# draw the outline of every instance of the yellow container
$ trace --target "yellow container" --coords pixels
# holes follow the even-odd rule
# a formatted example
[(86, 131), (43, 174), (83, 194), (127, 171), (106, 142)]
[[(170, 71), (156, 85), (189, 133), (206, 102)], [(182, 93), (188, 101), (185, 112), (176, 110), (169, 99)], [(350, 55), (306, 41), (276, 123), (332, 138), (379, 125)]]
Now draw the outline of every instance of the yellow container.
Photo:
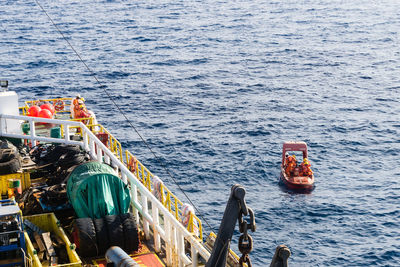
[(31, 184), (30, 173), (26, 172), (22, 172), (24, 173), (19, 173), (3, 175), (0, 175), (0, 187), (1, 195), (7, 195), (8, 191), (8, 184), (10, 179), (17, 179), (21, 180), (22, 191), (23, 191), (31, 186)]
[(37, 253), (33, 246), (27, 233), (25, 231), (24, 234), (26, 242), (27, 253), (32, 260), (32, 267), (37, 267), (42, 266), (38, 257), (36, 253)]
[[(55, 265), (61, 267), (69, 267), (82, 266), (82, 263), (78, 255), (73, 247), (70, 242), (63, 229), (59, 226), (59, 222), (53, 213), (42, 214), (29, 216), (24, 216), (23, 218), (28, 220), (37, 226), (44, 231), (52, 232), (61, 238), (66, 245), (66, 249), (70, 262), (71, 263)], [(28, 235), (25, 233), (26, 240), (26, 244), (28, 252), (33, 261), (33, 267), (43, 267), (35, 251)]]

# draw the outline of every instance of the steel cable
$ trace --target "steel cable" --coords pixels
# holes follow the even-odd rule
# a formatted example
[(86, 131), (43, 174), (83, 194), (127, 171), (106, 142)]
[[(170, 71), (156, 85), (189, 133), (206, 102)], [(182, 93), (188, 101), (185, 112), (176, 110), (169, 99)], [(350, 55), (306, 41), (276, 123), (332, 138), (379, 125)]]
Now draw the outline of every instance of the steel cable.
[(106, 89), (106, 87), (100, 82), (95, 74), (89, 67), (76, 50), (68, 40), (50, 16), (39, 2), (35, 0), (36, 4), (38, 5), (48, 18), (56, 29), (76, 55), (79, 59), (84, 65), (85, 67), (95, 79), (99, 86), (106, 94), (112, 102), (117, 108), (118, 110), (123, 116), (130, 126), (137, 134), (143, 142), (153, 155), (154, 157), (166, 172), (179, 189), (184, 195), (190, 203), (196, 210), (199, 216), (207, 225), (211, 231), (214, 231), (212, 227), (202, 215), (198, 208), (195, 205), (181, 187), (177, 182), (170, 172), (162, 162), (161, 160), (151, 148), (136, 128), (121, 109), (117, 104), (113, 98)]

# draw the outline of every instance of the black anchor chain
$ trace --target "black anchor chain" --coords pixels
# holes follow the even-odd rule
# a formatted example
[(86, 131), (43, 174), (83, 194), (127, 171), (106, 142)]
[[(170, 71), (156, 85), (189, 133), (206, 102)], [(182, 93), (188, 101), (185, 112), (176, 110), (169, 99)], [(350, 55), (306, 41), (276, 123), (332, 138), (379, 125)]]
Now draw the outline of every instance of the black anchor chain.
[(246, 263), (248, 267), (252, 267), (251, 261), (248, 254), (252, 251), (253, 247), (253, 238), (248, 234), (247, 230), (250, 229), (253, 233), (256, 229), (256, 225), (255, 222), (254, 213), (252, 209), (248, 207), (248, 211), (250, 218), (250, 223), (247, 223), (247, 221), (243, 219), (243, 212), (240, 212), (238, 217), (239, 223), (239, 230), (242, 234), (239, 238), (238, 246), (239, 250), (242, 254), (239, 261), (240, 266), (243, 267), (245, 262)]

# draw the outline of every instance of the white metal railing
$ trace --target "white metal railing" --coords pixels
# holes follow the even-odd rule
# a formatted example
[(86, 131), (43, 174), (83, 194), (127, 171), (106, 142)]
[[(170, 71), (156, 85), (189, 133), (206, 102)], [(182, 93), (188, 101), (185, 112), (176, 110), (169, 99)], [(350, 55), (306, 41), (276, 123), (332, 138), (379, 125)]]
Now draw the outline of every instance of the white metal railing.
[[(150, 239), (150, 228), (153, 232), (154, 246), (157, 253), (161, 250), (161, 240), (165, 243), (166, 253), (166, 262), (168, 266), (198, 266), (198, 255), (208, 261), (210, 254), (199, 241), (196, 237), (191, 234), (134, 175), (90, 130), (83, 123), (79, 122), (32, 117), (0, 114), (0, 136), (14, 138), (29, 139), (34, 145), (36, 141), (79, 145), (90, 154), (92, 158), (100, 162), (105, 162), (120, 171), (122, 180), (130, 185), (131, 197), (131, 203), (138, 225), (140, 221), (138, 216), (142, 217), (143, 229), (146, 239)], [(63, 130), (63, 138), (52, 138), (48, 136), (40, 136), (36, 134), (35, 127), (35, 123), (48, 123), (54, 126), (60, 125)], [(28, 135), (7, 132), (7, 127), (1, 127), (1, 123), (7, 123), (8, 120), (27, 121), (30, 125), (30, 134)], [(80, 127), (81, 133), (83, 140), (79, 141), (70, 140), (70, 127), (76, 127)], [(191, 253), (190, 258), (185, 254), (185, 241), (190, 244)], [(160, 223), (160, 217), (163, 217), (163, 223)]]

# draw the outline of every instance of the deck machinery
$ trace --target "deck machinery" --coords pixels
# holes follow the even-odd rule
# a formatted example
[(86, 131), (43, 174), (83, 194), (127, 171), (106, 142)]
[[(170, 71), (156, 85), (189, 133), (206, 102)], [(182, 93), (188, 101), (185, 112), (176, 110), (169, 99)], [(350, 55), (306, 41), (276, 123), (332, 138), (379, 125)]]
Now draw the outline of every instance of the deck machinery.
[(6, 199), (4, 200), (0, 200), (0, 266), (23, 266), (27, 263), (25, 263), (26, 248), (24, 234), (24, 230), (22, 220), (22, 213), (14, 199)]

